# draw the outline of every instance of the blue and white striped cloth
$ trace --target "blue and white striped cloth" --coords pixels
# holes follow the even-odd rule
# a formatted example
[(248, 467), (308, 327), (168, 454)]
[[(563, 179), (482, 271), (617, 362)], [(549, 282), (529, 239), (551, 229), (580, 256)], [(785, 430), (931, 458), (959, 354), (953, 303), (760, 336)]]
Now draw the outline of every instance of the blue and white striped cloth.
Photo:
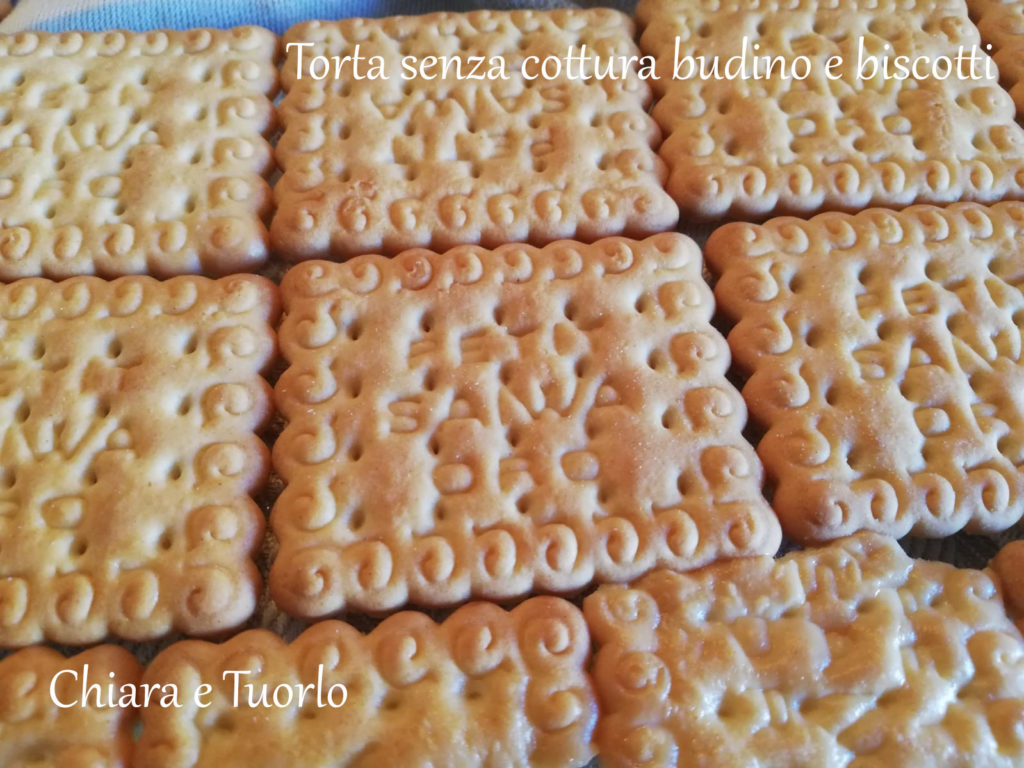
[(404, 14), (416, 14), (442, 10), (463, 11), (484, 8), (496, 9), (607, 6), (631, 13), (637, 0), (256, 0), (19, 0), (8, 17), (0, 23), (0, 32), (7, 33), (31, 29), (55, 32), (74, 30), (99, 31), (118, 28), (141, 31), (159, 28), (182, 29), (201, 27), (227, 28), (247, 24), (257, 24), (280, 34), (293, 24), (310, 19), (333, 19), (357, 16), (374, 17)]

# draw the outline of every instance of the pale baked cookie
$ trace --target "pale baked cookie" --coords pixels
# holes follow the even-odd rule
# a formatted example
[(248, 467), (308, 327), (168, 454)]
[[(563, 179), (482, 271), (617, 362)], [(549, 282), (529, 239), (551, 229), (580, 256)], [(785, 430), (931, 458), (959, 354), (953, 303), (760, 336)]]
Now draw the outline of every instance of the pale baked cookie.
[[(533, 598), (508, 613), (492, 604), (477, 603), (462, 607), (439, 626), (421, 613), (404, 612), (388, 618), (367, 636), (336, 620), (316, 624), (289, 645), (267, 630), (246, 631), (220, 646), (192, 640), (171, 645), (146, 669), (146, 682), (175, 683), (189, 704), (180, 709), (150, 707), (143, 711), (143, 730), (134, 761), (145, 768), (222, 768), (285, 764), (307, 768), (370, 768), (413, 765), (570, 768), (585, 765), (592, 755), (591, 737), (597, 712), (586, 668), (591, 648), (587, 628), (578, 609), (558, 598)], [(196, 707), (194, 692), (204, 683), (212, 688)], [(300, 705), (298, 687), (307, 690)]]
[(1019, 112), (1024, 113), (1024, 3), (1019, 0), (967, 0), (967, 6), (983, 41), (992, 47), (990, 52), (998, 67), (1002, 83), (1007, 86)]
[[(14, 768), (127, 768), (131, 765), (132, 733), (135, 711), (130, 695), (137, 687), (140, 675), (139, 665), (131, 654), (122, 648), (106, 645), (88, 650), (69, 658), (47, 648), (25, 649), (0, 660), (0, 764)], [(98, 686), (94, 690), (84, 691), (82, 686)]]
[[(673, 228), (679, 216), (675, 205), (661, 187), (666, 173), (654, 150), (661, 135), (646, 110), (652, 95), (634, 68), (628, 77), (584, 80), (566, 75), (524, 79), (521, 63), (528, 57), (564, 57), (571, 47), (612, 56), (639, 56), (630, 19), (609, 9), (551, 11), (479, 12), (303, 23), (292, 28), (283, 39), (289, 54), (281, 72), (286, 95), (280, 107), (284, 131), (275, 153), (284, 173), (274, 192), (278, 207), (271, 228), (272, 245), (287, 259), (342, 258), (368, 253), (393, 254), (405, 248), (423, 246), (440, 251), (465, 242), (492, 246), (521, 240), (540, 244), (567, 237), (588, 241), (607, 235), (641, 236)], [(336, 78), (333, 62), (321, 81), (306, 73), (313, 56), (341, 57), (362, 55), (362, 69), (346, 63)], [(403, 58), (421, 67), (427, 56), (460, 58), (461, 74), (451, 67), (443, 78), (440, 64), (404, 80)], [(490, 70), (500, 58), (508, 79), (471, 79)], [(369, 63), (375, 55), (382, 58), (381, 77), (372, 78)], [(304, 75), (296, 78), (301, 53)], [(528, 65), (527, 76), (543, 72)]]
[[(958, 77), (972, 74), (966, 63), (946, 79), (922, 72), (923, 77), (900, 80), (859, 66), (862, 38), (865, 55), (924, 57), (931, 63), (981, 44), (962, 0), (804, 0), (641, 0), (637, 8), (643, 50), (658, 57), (657, 103), (652, 113), (667, 136), (659, 152), (671, 169), (667, 189), (678, 202), (684, 219), (758, 218), (783, 214), (809, 214), (823, 210), (855, 210), (871, 205), (902, 206), (917, 202), (989, 201), (1024, 196), (1024, 131), (1014, 123), (1015, 105), (999, 85), (994, 66), (988, 73), (981, 47), (974, 80)], [(775, 65), (771, 78), (755, 77), (752, 63), (745, 78), (724, 79), (729, 58), (740, 55), (747, 37), (747, 57), (780, 57), (788, 69)], [(709, 66), (717, 56), (721, 79), (689, 77), (686, 57), (705, 57)], [(801, 80), (791, 76), (798, 55), (810, 60), (809, 76)], [(676, 58), (681, 62), (680, 80), (673, 77)], [(842, 63), (829, 70), (828, 61), (839, 56)], [(888, 72), (897, 72), (893, 57)]]
[(0, 646), (18, 646), (46, 640), (75, 644), (94, 642), (110, 633), (128, 639), (150, 639), (173, 630), (202, 634), (235, 626), (251, 615), (261, 579), (249, 555), (260, 542), (264, 518), (249, 495), (268, 475), (267, 447), (254, 433), (270, 418), (270, 387), (259, 375), (274, 357), (275, 341), (270, 325), (277, 314), (276, 288), (263, 278), (242, 276), (218, 281), (183, 276), (162, 283), (147, 277), (125, 277), (110, 283), (86, 276), (56, 283), (34, 278), (0, 287)]
[(263, 176), (274, 166), (266, 136), (274, 127), (274, 110), (268, 97), (277, 92), (276, 36), (256, 26), (225, 31), (211, 30), (42, 34), (29, 31), (0, 38), (0, 280), (31, 276), (62, 277), (79, 274), (115, 275), (144, 273), (162, 276), (201, 272), (220, 274), (254, 269), (267, 257), (267, 234), (261, 217), (268, 215), (272, 197)]
[(767, 426), (758, 450), (775, 485), (773, 505), (788, 535), (803, 542), (831, 539), (865, 528), (893, 535), (947, 536), (957, 531), (992, 532), (1011, 527), (1024, 512), (1024, 434), (1022, 332), (1024, 325), (1024, 247), (1024, 203), (1003, 203), (990, 207), (966, 203), (943, 209), (920, 205), (898, 213), (875, 208), (856, 215), (824, 214), (807, 221), (780, 217), (762, 225), (731, 224), (716, 231), (706, 243), (708, 263), (722, 274), (715, 293), (723, 312), (737, 322), (728, 337), (737, 365), (751, 374), (742, 391), (754, 418)]
[(584, 600), (584, 612), (597, 647), (593, 675), (601, 713), (596, 738), (603, 767), (798, 765), (817, 766), (1020, 766), (1024, 760), (1024, 640), (1007, 617), (996, 582), (989, 573), (908, 558), (893, 539), (864, 532), (822, 548), (787, 555), (781, 559), (750, 558), (721, 563), (686, 575), (658, 570), (631, 587), (606, 585)]
[(341, 610), (386, 611), (407, 603), (444, 606), (475, 596), (501, 600), (537, 591), (566, 593), (596, 581), (630, 579), (658, 565), (688, 570), (721, 557), (774, 552), (780, 541), (778, 523), (760, 494), (762, 470), (754, 452), (741, 436), (747, 409), (725, 376), (730, 357), (724, 340), (709, 324), (714, 298), (701, 276), (701, 256), (693, 242), (680, 234), (664, 234), (639, 242), (612, 237), (588, 246), (564, 240), (541, 249), (511, 244), (492, 251), (464, 245), (441, 256), (416, 249), (394, 258), (361, 257), (345, 264), (311, 263), (291, 269), (282, 283), (286, 314), (281, 331), (282, 352), (291, 364), (276, 386), (276, 402), (289, 423), (274, 446), (274, 465), (287, 484), (270, 517), (281, 546), (270, 575), (271, 592), (285, 611), (313, 618)]

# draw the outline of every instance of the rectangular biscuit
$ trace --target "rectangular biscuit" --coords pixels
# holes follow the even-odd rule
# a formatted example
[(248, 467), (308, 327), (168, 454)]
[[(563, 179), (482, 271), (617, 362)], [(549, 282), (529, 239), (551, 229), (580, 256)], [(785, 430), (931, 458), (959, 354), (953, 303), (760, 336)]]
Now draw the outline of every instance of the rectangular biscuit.
[[(123, 692), (137, 686), (141, 671), (135, 658), (123, 648), (105, 644), (67, 658), (48, 647), (24, 649), (0, 660), (0, 764), (12, 768), (128, 768), (131, 764), (135, 709), (131, 706), (111, 706), (111, 701), (128, 704), (120, 699)], [(83, 701), (83, 685), (98, 685), (97, 693), (89, 693)]]
[(730, 358), (723, 338), (708, 324), (714, 306), (695, 244), (683, 235), (664, 234), (640, 242), (611, 237), (588, 246), (563, 240), (541, 249), (515, 244), (489, 251), (466, 245), (442, 255), (415, 249), (396, 258), (362, 257), (342, 265), (316, 262), (293, 268), (281, 283), (286, 315), (280, 333), (283, 354), (291, 364), (276, 384), (276, 403), (289, 423), (274, 446), (274, 466), (287, 483), (270, 517), (281, 546), (270, 574), (271, 593), (287, 612), (308, 618), (343, 610), (388, 611), (409, 602), (421, 605), (452, 605), (473, 596), (504, 600), (537, 591), (567, 593), (597, 581), (630, 579), (660, 564), (686, 570), (722, 557), (774, 552), (781, 540), (777, 522), (761, 495), (761, 466), (741, 434), (747, 416), (742, 400), (724, 376)]
[(733, 560), (683, 575), (665, 570), (650, 574), (631, 587), (606, 584), (584, 600), (584, 613), (595, 640), (594, 683), (601, 714), (595, 737), (603, 766), (739, 766), (743, 765), (872, 766), (1016, 766), (1024, 763), (1024, 641), (1005, 613), (997, 582), (990, 573), (908, 558), (893, 539), (864, 532), (825, 547), (790, 554), (776, 561), (765, 557)]
[[(527, 57), (565, 57), (570, 48), (614, 56), (639, 56), (629, 18), (609, 9), (553, 11), (487, 11), (302, 23), (283, 36), (288, 56), (281, 75), (286, 94), (280, 108), (284, 131), (275, 153), (284, 173), (274, 190), (277, 207), (270, 233), (274, 248), (288, 259), (342, 258), (369, 253), (393, 254), (408, 247), (429, 247), (439, 251), (469, 243), (490, 246), (526, 240), (538, 245), (566, 237), (588, 241), (607, 235), (643, 236), (675, 227), (678, 209), (661, 187), (666, 172), (654, 150), (661, 137), (647, 110), (651, 91), (633, 68), (627, 76), (584, 79), (566, 72), (528, 80), (521, 68)], [(339, 57), (359, 55), (364, 59), (360, 72), (347, 64), (338, 78), (330, 61), (325, 79), (315, 80), (307, 67), (314, 56)], [(461, 68), (418, 70), (429, 55), (459, 62)], [(376, 55), (384, 62), (372, 78), (370, 63)], [(499, 62), (493, 79), (475, 79)], [(402, 62), (408, 57), (415, 69), (412, 77)], [(300, 54), (303, 77), (297, 77)]]
[(1019, 0), (966, 0), (970, 14), (988, 51), (998, 66), (1001, 81), (1007, 88), (1020, 114), (1024, 112), (1024, 3)]
[[(668, 190), (679, 205), (683, 218), (760, 220), (773, 215), (807, 215), (826, 210), (856, 210), (872, 205), (895, 207), (924, 202), (989, 201), (1024, 196), (1024, 131), (1014, 122), (1015, 104), (1000, 87), (997, 73), (979, 46), (973, 74), (966, 62), (946, 78), (940, 62), (937, 76), (928, 71), (921, 78), (897, 79), (895, 56), (923, 57), (931, 64), (981, 44), (962, 0), (803, 0), (640, 0), (637, 10), (643, 52), (657, 57), (655, 88), (660, 96), (652, 112), (666, 136), (659, 153), (669, 167)], [(747, 64), (745, 77), (727, 77), (726, 65), (745, 51)], [(880, 66), (873, 73), (866, 57), (888, 55), (888, 78)], [(795, 78), (792, 71), (801, 55), (808, 64), (801, 62)], [(776, 60), (769, 78), (766, 57)], [(752, 58), (762, 61), (756, 78)], [(702, 78), (698, 56), (705, 60)], [(861, 69), (861, 40), (865, 58)]]
[(276, 36), (260, 27), (241, 27), (231, 30), (68, 32), (60, 34), (29, 32), (0, 36), (0, 280), (37, 276), (58, 278), (81, 274), (111, 276), (140, 273), (162, 276), (202, 272), (219, 275), (252, 269), (266, 259), (268, 234), (261, 218), (269, 213), (272, 195), (263, 177), (274, 167), (267, 138), (276, 121), (270, 98), (277, 92)]
[(715, 291), (721, 310), (736, 322), (728, 338), (736, 363), (751, 374), (742, 391), (753, 416), (768, 429), (757, 449), (775, 486), (773, 505), (788, 536), (801, 541), (822, 541), (865, 528), (893, 535), (945, 536), (960, 530), (991, 532), (1010, 528), (1024, 513), (1024, 434), (1022, 332), (1024, 325), (1024, 204), (1013, 202), (987, 207), (966, 202), (943, 209), (920, 205), (901, 212), (873, 209), (854, 215), (826, 213), (807, 221), (779, 217), (761, 226), (732, 224), (715, 231), (705, 247), (709, 264), (722, 274)]
[[(197, 641), (178, 642), (161, 653), (147, 668), (144, 681), (157, 684), (176, 683), (184, 701), (194, 701), (194, 693), (203, 682), (212, 687), (203, 708), (146, 708), (134, 764), (140, 768), (189, 768), (267, 765), (268, 755), (287, 757), (287, 764), (307, 768), (367, 768), (420, 765), (560, 768), (585, 765), (592, 755), (591, 737), (597, 714), (586, 666), (590, 651), (589, 635), (580, 610), (563, 600), (547, 597), (528, 600), (509, 612), (486, 602), (464, 606), (439, 625), (422, 613), (406, 612), (391, 616), (366, 636), (338, 620), (316, 623), (290, 645), (264, 629), (247, 631), (220, 645)], [(312, 686), (300, 703), (297, 687)]]
[(264, 517), (249, 495), (268, 475), (269, 453), (255, 432), (270, 419), (270, 387), (259, 375), (274, 357), (275, 341), (271, 326), (277, 314), (276, 287), (261, 277), (240, 276), (218, 280), (182, 276), (162, 283), (147, 277), (124, 277), (109, 283), (92, 277), (72, 278), (60, 283), (31, 278), (0, 287), (0, 647), (20, 646), (45, 640), (73, 644), (93, 643), (109, 633), (134, 640), (154, 638), (172, 631), (204, 633), (234, 627), (253, 611), (261, 579), (250, 556), (261, 539)]

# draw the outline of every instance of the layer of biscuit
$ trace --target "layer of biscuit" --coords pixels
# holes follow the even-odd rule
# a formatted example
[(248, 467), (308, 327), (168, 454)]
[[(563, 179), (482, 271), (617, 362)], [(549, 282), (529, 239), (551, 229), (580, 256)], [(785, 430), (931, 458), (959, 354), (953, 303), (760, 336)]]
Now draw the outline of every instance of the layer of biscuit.
[[(520, 240), (541, 244), (560, 238), (590, 240), (609, 235), (641, 236), (673, 228), (679, 214), (662, 187), (665, 171), (654, 150), (661, 136), (646, 110), (652, 95), (634, 69), (621, 78), (570, 78), (563, 69), (560, 76), (524, 78), (521, 63), (528, 57), (565, 57), (571, 47), (609, 58), (638, 56), (630, 19), (610, 9), (561, 11), (472, 12), (304, 23), (292, 28), (284, 37), (286, 47), (293, 43), (281, 75), (287, 94), (280, 107), (284, 131), (275, 153), (284, 173), (274, 192), (278, 207), (270, 232), (275, 249), (292, 260), (394, 252), (420, 246), (443, 250), (465, 242), (491, 246)], [(316, 81), (307, 70), (313, 56), (356, 56), (364, 57), (358, 80), (353, 64), (346, 64), (338, 78), (331, 63), (325, 78)], [(409, 78), (402, 62), (408, 57), (418, 67), (429, 55), (459, 62), (461, 80), (453, 65), (445, 76), (439, 65)], [(500, 59), (505, 79), (472, 79), (491, 70)], [(375, 55), (383, 60), (381, 76), (371, 77), (370, 62)], [(539, 74), (539, 65), (525, 74)]]
[[(1014, 101), (1002, 90), (962, 0), (829, 0), (641, 0), (637, 9), (643, 51), (658, 57), (656, 89), (660, 98), (652, 113), (667, 136), (659, 151), (671, 170), (667, 188), (679, 204), (684, 219), (759, 218), (784, 214), (806, 215), (824, 210), (856, 210), (872, 205), (899, 207), (917, 202), (990, 201), (1024, 196), (1024, 131), (1014, 123)], [(925, 56), (924, 76), (900, 79), (894, 66), (897, 55), (912, 61)], [(746, 75), (727, 77), (728, 60), (741, 55), (746, 37)], [(955, 63), (961, 47), (968, 51), (978, 45), (974, 72)], [(805, 79), (792, 76), (792, 68), (800, 55), (810, 61)], [(689, 73), (687, 58), (703, 57), (705, 76)], [(872, 72), (866, 56), (888, 57), (888, 77), (880, 65)], [(941, 57), (953, 58), (953, 72), (946, 78)], [(778, 58), (768, 78), (765, 57)], [(751, 61), (759, 56), (761, 76), (755, 76)], [(930, 73), (938, 60), (938, 77)]]
[(722, 273), (715, 293), (723, 312), (737, 322), (728, 339), (737, 364), (751, 374), (742, 391), (753, 416), (768, 428), (757, 450), (776, 484), (773, 504), (788, 535), (803, 542), (831, 539), (865, 528), (894, 535), (946, 536), (960, 530), (991, 532), (1011, 527), (1024, 513), (1024, 434), (1022, 332), (1024, 325), (1024, 203), (1004, 203), (989, 207), (961, 203), (942, 209), (919, 205), (898, 213), (875, 208), (856, 215), (826, 214), (807, 221), (779, 217), (762, 226), (731, 224), (716, 231), (706, 245), (707, 262)]
[(1000, 581), (1009, 615), (1015, 620), (1019, 629), (1024, 633), (1024, 541), (1018, 540), (1006, 545), (993, 560), (990, 566)]
[(184, 276), (163, 282), (144, 277), (126, 277), (110, 282), (84, 276), (57, 283), (35, 278), (0, 287), (0, 646), (19, 646), (46, 640), (74, 644), (94, 642), (111, 633), (124, 638), (150, 639), (175, 630), (201, 634), (236, 626), (253, 612), (260, 579), (250, 556), (261, 537), (264, 517), (249, 495), (268, 475), (268, 450), (255, 433), (271, 416), (270, 390), (259, 374), (275, 356), (273, 324), (277, 313), (277, 288), (262, 278), (243, 276), (214, 281)]
[(513, 244), (489, 251), (467, 245), (441, 255), (415, 249), (391, 260), (365, 256), (342, 265), (317, 262), (295, 267), (281, 285), (287, 314), (281, 329), (282, 352), (292, 365), (277, 383), (277, 404), (289, 423), (274, 446), (274, 465), (287, 484), (270, 517), (281, 546), (269, 576), (273, 596), (286, 611), (309, 618), (343, 610), (386, 611), (410, 602), (422, 605), (454, 604), (471, 596), (503, 600), (536, 590), (566, 593), (596, 581), (631, 579), (658, 565), (688, 569), (722, 557), (774, 552), (781, 540), (777, 522), (761, 496), (761, 465), (741, 434), (747, 415), (742, 399), (724, 377), (730, 358), (724, 339), (708, 324), (714, 305), (696, 245), (682, 235), (664, 234), (640, 242), (615, 238), (588, 245), (564, 241), (539, 249)]
[[(110, 690), (114, 690), (113, 701), (121, 703), (122, 688), (129, 690), (139, 683), (140, 666), (127, 650), (108, 645), (90, 649), (70, 658), (46, 648), (25, 649), (0, 660), (0, 764), (14, 768), (127, 768), (131, 763), (134, 710), (131, 706), (111, 706)], [(99, 688), (83, 700), (83, 684), (98, 684)]]
[[(264, 765), (269, 755), (288, 756), (288, 764), (308, 768), (426, 765), (465, 766), (582, 766), (592, 757), (591, 737), (597, 714), (586, 666), (590, 651), (589, 635), (579, 610), (558, 598), (534, 598), (507, 612), (486, 602), (464, 606), (438, 626), (422, 613), (406, 612), (389, 617), (367, 636), (336, 620), (315, 624), (287, 647), (279, 637), (262, 630), (244, 632), (221, 645), (195, 641), (179, 642), (166, 650), (147, 668), (144, 680), (155, 683), (175, 682), (187, 702), (203, 682), (211, 686), (206, 708), (146, 709), (135, 764), (149, 768)], [(262, 705), (262, 701), (286, 701), (288, 686), (294, 697), (288, 706)], [(300, 707), (295, 691), (300, 686), (312, 686)], [(343, 706), (331, 707), (329, 697), (341, 702), (342, 684), (348, 696)]]
[(1024, 640), (1007, 617), (995, 582), (983, 572), (908, 558), (893, 539), (865, 532), (818, 549), (791, 554), (777, 560), (754, 558), (730, 561), (684, 575), (663, 570), (649, 575), (632, 587), (606, 585), (584, 600), (584, 613), (598, 648), (593, 673), (601, 714), (596, 736), (603, 766), (817, 765), (824, 766), (1020, 765), (1024, 760)]
[(277, 91), (276, 36), (258, 27), (242, 27), (228, 31), (212, 30), (43, 34), (32, 32), (0, 37), (0, 280), (37, 276), (152, 274), (160, 276), (201, 272), (223, 274), (253, 269), (266, 258), (268, 236), (261, 218), (269, 213), (271, 194), (263, 177), (273, 166), (267, 137), (276, 123), (270, 98)]
[(1007, 87), (1019, 112), (1024, 112), (1024, 3), (1019, 0), (966, 0), (967, 6), (983, 41), (991, 47), (991, 54), (998, 67), (1002, 83)]

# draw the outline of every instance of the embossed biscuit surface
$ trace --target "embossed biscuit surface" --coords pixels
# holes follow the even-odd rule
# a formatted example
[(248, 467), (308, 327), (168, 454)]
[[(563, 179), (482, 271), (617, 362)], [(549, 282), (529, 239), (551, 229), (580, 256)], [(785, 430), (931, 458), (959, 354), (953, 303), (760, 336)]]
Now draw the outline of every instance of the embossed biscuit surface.
[(998, 67), (1002, 82), (1007, 86), (1019, 112), (1024, 112), (1024, 3), (1019, 0), (967, 0), (967, 6), (983, 41), (992, 47), (991, 54)]
[[(775, 214), (808, 214), (823, 210), (855, 210), (871, 205), (902, 206), (917, 202), (989, 201), (1024, 196), (1024, 132), (1014, 123), (1015, 106), (980, 56), (972, 74), (967, 64), (945, 77), (942, 62), (935, 77), (929, 64), (981, 43), (962, 0), (803, 0), (640, 0), (636, 15), (644, 29), (640, 47), (658, 58), (658, 101), (652, 113), (667, 136), (659, 152), (671, 169), (667, 187), (686, 218), (761, 218)], [(755, 77), (749, 62), (744, 77), (725, 78), (727, 60), (740, 55), (747, 37), (747, 57), (762, 56), (759, 72), (767, 72), (763, 57), (780, 57), (789, 69), (801, 55), (810, 59), (809, 76), (799, 80), (775, 64), (771, 78)], [(896, 55), (930, 62), (920, 78), (898, 79), (895, 68)], [(704, 57), (706, 77), (688, 76), (686, 63), (677, 78), (672, 76), (677, 57)], [(880, 66), (873, 73), (865, 57), (889, 55), (888, 78)], [(715, 58), (719, 62), (718, 79), (709, 74)], [(839, 57), (841, 64), (827, 67), (831, 57)]]
[(454, 604), (469, 597), (508, 598), (535, 590), (567, 592), (597, 580), (628, 580), (660, 564), (686, 570), (725, 556), (773, 552), (781, 539), (777, 521), (760, 494), (761, 466), (741, 434), (747, 410), (724, 375), (729, 359), (727, 344), (708, 323), (713, 304), (695, 244), (679, 234), (663, 234), (640, 242), (614, 238), (587, 245), (564, 241), (539, 249), (513, 244), (491, 251), (465, 245), (440, 256), (419, 249), (392, 259), (365, 256), (342, 265), (317, 262), (295, 267), (282, 283), (287, 315), (281, 330), (282, 352), (292, 365), (277, 382), (277, 403), (289, 423), (274, 447), (274, 465), (288, 483), (270, 517), (281, 546), (269, 579), (276, 601), (294, 615), (322, 616), (347, 607), (383, 612), (410, 601), (421, 605)]
[(658, 570), (631, 587), (606, 585), (584, 600), (584, 612), (597, 646), (593, 679), (602, 713), (596, 734), (602, 766), (673, 766), (808, 765), (823, 766), (1020, 765), (1024, 760), (1024, 640), (1006, 616), (996, 581), (986, 572), (959, 569), (944, 563), (910, 560), (891, 538), (863, 532), (821, 548), (788, 555), (781, 559), (747, 558), (718, 564), (686, 575)]
[(1024, 511), (1024, 418), (1019, 399), (1024, 386), (1022, 350), (1024, 250), (1024, 203), (1003, 203), (990, 207), (962, 203), (943, 209), (920, 205), (898, 213), (874, 208), (857, 215), (825, 214), (808, 221), (780, 218), (761, 226), (733, 224), (717, 230), (707, 242), (706, 258), (722, 275), (715, 292), (723, 311), (737, 321), (728, 338), (737, 363), (752, 374), (742, 391), (754, 417), (768, 428), (757, 450), (776, 483), (773, 504), (787, 533), (800, 541), (831, 539), (865, 527), (894, 535), (945, 536), (961, 529), (992, 532), (1010, 527)]
[[(109, 685), (115, 691), (113, 701), (118, 701), (123, 686), (137, 686), (140, 675), (139, 665), (129, 652), (119, 647), (108, 645), (90, 649), (68, 659), (51, 649), (41, 648), (25, 649), (0, 660), (0, 764), (20, 768), (127, 768), (130, 764), (134, 710), (130, 707), (110, 707)], [(83, 683), (99, 685), (83, 702)]]
[[(280, 638), (264, 630), (247, 631), (220, 645), (191, 640), (170, 646), (147, 668), (145, 681), (177, 684), (186, 701), (202, 682), (212, 686), (207, 708), (146, 709), (134, 764), (148, 768), (264, 765), (268, 755), (288, 755), (291, 765), (318, 768), (423, 765), (494, 766), (583, 766), (592, 755), (591, 737), (597, 714), (589, 679), (584, 671), (590, 652), (589, 634), (579, 610), (561, 599), (545, 597), (528, 600), (508, 613), (492, 604), (476, 603), (462, 607), (439, 626), (421, 613), (404, 612), (388, 618), (367, 636), (336, 620), (317, 623), (287, 647)], [(260, 693), (276, 691), (279, 705), (288, 695), (281, 686), (291, 686), (293, 700), (284, 706), (260, 706)], [(297, 686), (315, 686), (307, 696), (299, 703)], [(340, 702), (343, 692), (345, 705), (331, 708), (328, 695)], [(224, 675), (234, 669), (252, 674)]]
[(249, 558), (263, 531), (263, 516), (247, 494), (266, 477), (269, 462), (266, 448), (254, 433), (270, 416), (269, 387), (258, 374), (274, 356), (274, 338), (269, 326), (276, 313), (276, 288), (263, 278), (241, 276), (218, 281), (183, 276), (163, 283), (144, 277), (125, 277), (109, 283), (86, 276), (56, 283), (36, 278), (0, 287), (0, 646), (24, 645), (45, 639), (67, 643), (94, 642), (109, 633), (132, 639), (154, 638), (173, 629), (198, 634), (231, 627), (251, 615), (260, 578)]
[(276, 36), (258, 27), (245, 27), (228, 31), (212, 30), (43, 34), (30, 32), (0, 37), (0, 280), (34, 276), (153, 274), (163, 276), (201, 271), (216, 274), (251, 269), (267, 258), (267, 233), (260, 217), (268, 213), (272, 196), (262, 175), (272, 168), (271, 149), (263, 136), (274, 128), (274, 112), (268, 97), (277, 90)]
[[(655, 123), (646, 113), (651, 91), (633, 70), (628, 77), (584, 79), (548, 71), (549, 77), (524, 78), (520, 64), (529, 57), (565, 57), (570, 47), (605, 56), (638, 56), (630, 19), (609, 9), (563, 11), (482, 12), (302, 23), (285, 34), (284, 45), (313, 43), (312, 47), (291, 48), (281, 76), (287, 94), (280, 107), (285, 130), (275, 152), (285, 174), (274, 189), (278, 207), (270, 232), (276, 250), (292, 259), (342, 257), (422, 246), (442, 250), (464, 242), (491, 246), (520, 240), (541, 244), (566, 236), (588, 241), (606, 235), (642, 236), (674, 227), (677, 208), (661, 187), (666, 172), (652, 147), (661, 139)], [(354, 56), (357, 52), (364, 58), (359, 80), (349, 64), (336, 79), (332, 64), (327, 78), (295, 77), (300, 52), (305, 70), (313, 55)], [(460, 61), (462, 79), (452, 64), (444, 75), (440, 65), (406, 80), (402, 63), (408, 56), (415, 67), (431, 56)], [(499, 58), (508, 79), (480, 80), (473, 76), (490, 71)], [(386, 78), (370, 79), (369, 60), (382, 56)], [(526, 76), (537, 76), (540, 68), (529, 65)]]

